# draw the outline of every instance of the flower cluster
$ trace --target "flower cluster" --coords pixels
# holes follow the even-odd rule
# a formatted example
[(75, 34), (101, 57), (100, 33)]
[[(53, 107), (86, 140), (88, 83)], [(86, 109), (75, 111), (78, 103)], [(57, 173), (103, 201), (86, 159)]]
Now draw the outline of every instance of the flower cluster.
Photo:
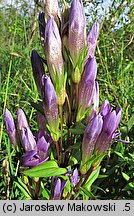
[[(99, 159), (91, 165), (95, 168), (95, 164), (99, 165), (101, 161), (99, 156), (104, 154), (109, 147), (111, 141), (116, 136), (115, 132), (120, 122), (121, 116), (121, 107), (116, 111), (112, 108), (107, 100), (104, 101), (99, 110), (99, 86), (96, 80), (97, 72), (97, 64), (95, 54), (99, 32), (99, 24), (95, 22), (86, 36), (86, 20), (82, 0), (73, 0), (70, 8), (65, 5), (61, 14), (58, 5), (58, 0), (45, 0), (45, 12), (39, 13), (39, 27), (41, 42), (45, 56), (43, 59), (35, 49), (31, 54), (31, 61), (34, 79), (42, 101), (42, 110), (44, 110), (44, 114), (38, 113), (37, 118), (39, 130), (35, 138), (31, 131), (26, 117), (23, 110), (19, 108), (17, 115), (17, 127), (15, 124), (12, 116), (8, 109), (6, 109), (4, 118), (7, 131), (12, 144), (15, 145), (23, 146), (24, 152), (22, 159), (22, 166), (34, 167), (52, 159), (57, 160), (60, 167), (65, 167), (67, 171), (64, 176), (67, 180), (55, 174), (51, 179), (52, 181), (50, 199), (61, 199), (63, 190), (66, 186), (68, 180), (71, 182), (72, 188), (75, 188), (83, 179), (79, 177), (87, 173), (90, 168), (89, 162), (95, 157)], [(77, 144), (80, 146), (80, 158), (71, 159), (75, 157), (74, 151)], [(79, 133), (74, 133), (75, 129), (81, 123), (82, 127), (78, 130), (85, 130)], [(49, 148), (51, 153), (51, 159), (49, 156)], [(80, 138), (83, 132), (82, 143)]]

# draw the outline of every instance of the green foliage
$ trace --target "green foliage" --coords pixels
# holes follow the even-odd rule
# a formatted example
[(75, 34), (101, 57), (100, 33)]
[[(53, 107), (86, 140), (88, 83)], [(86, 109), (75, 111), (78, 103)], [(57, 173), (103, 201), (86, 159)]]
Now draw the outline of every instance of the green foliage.
[[(111, 150), (108, 151), (108, 156), (104, 158), (101, 166), (92, 173), (85, 187), (81, 187), (80, 194), (81, 198), (90, 199), (133, 199), (134, 187), (134, 144), (133, 140), (134, 128), (133, 124), (134, 120), (134, 116), (133, 97), (134, 93), (133, 82), (134, 72), (133, 55), (133, 30), (134, 26), (132, 14), (132, 1), (115, 1), (113, 0), (107, 14), (102, 4), (97, 1), (93, 1), (92, 6), (90, 5), (91, 1), (84, 1), (87, 17), (89, 28), (95, 19), (102, 19), (99, 39), (96, 53), (98, 65), (98, 73), (97, 78), (100, 85), (100, 95), (101, 103), (104, 99), (108, 99), (114, 107), (119, 106), (123, 107), (123, 114), (120, 129), (122, 139), (129, 140), (130, 144), (114, 143)], [(19, 1), (20, 5), (20, 11), (17, 11), (16, 5), (5, 5), (0, 8), (0, 57), (0, 101), (1, 105), (0, 112), (1, 129), (0, 130), (0, 165), (2, 168), (0, 174), (1, 181), (0, 184), (0, 199), (29, 199), (36, 196), (33, 194), (34, 188), (34, 177), (46, 177), (54, 175), (61, 175), (66, 173), (66, 168), (59, 168), (56, 162), (49, 161), (30, 170), (24, 171), (25, 175), (32, 176), (32, 182), (28, 182), (27, 186), (23, 183), (22, 174), (18, 168), (19, 161), (16, 156), (16, 152), (11, 147), (7, 136), (3, 122), (3, 115), (5, 107), (9, 108), (15, 114), (16, 108), (21, 107), (25, 109), (30, 120), (32, 131), (37, 132), (37, 124), (35, 120), (35, 114), (37, 107), (40, 111), (40, 105), (37, 105), (38, 97), (37, 89), (34, 82), (30, 62), (30, 54), (32, 49), (38, 49), (40, 54), (42, 51), (38, 31), (37, 14), (39, 9), (37, 5), (29, 11), (29, 5), (24, 1)], [(81, 155), (79, 142), (72, 146), (74, 157), (70, 158), (70, 163), (76, 166)], [(70, 129), (76, 136), (83, 133), (85, 126), (78, 122)], [(44, 199), (49, 199), (50, 194), (46, 186), (46, 180), (44, 180), (41, 185), (42, 190), (41, 195)], [(98, 6), (102, 7), (103, 15), (98, 13)], [(69, 181), (65, 189), (70, 192), (70, 183)], [(28, 185), (31, 185), (32, 191), (29, 192)]]

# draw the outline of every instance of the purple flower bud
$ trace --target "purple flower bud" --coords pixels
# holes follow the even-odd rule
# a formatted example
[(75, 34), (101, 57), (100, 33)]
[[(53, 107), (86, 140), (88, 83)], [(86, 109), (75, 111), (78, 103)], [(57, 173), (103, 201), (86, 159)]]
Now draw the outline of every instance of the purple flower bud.
[(75, 187), (80, 180), (78, 170), (76, 167), (75, 170), (74, 169), (73, 174), (71, 178), (70, 179), (70, 180), (74, 187)]
[(94, 113), (98, 113), (99, 101), (99, 86), (97, 80), (94, 85), (93, 96), (91, 104), (93, 104), (93, 106), (89, 112), (87, 117), (87, 121), (89, 124), (89, 121), (93, 118), (94, 114)]
[(73, 61), (74, 65), (77, 65), (75, 64), (79, 62), (78, 61), (84, 50), (84, 47), (86, 39), (86, 20), (84, 12), (83, 5), (81, 0), (74, 0), (71, 5), (70, 11), (69, 22), (69, 49), (71, 57)]
[(88, 34), (87, 39), (87, 57), (91, 56), (92, 57), (94, 56), (97, 43), (97, 39), (99, 34), (99, 25), (96, 21), (92, 26)]
[(67, 181), (65, 180), (62, 181), (60, 178), (54, 177), (52, 179), (51, 194), (50, 199), (55, 200), (60, 200), (61, 198), (62, 192), (64, 189)]
[(112, 109), (108, 101), (109, 100), (104, 100), (100, 108), (100, 113), (102, 116), (106, 116), (109, 112), (111, 112)]
[(94, 152), (95, 144), (102, 130), (103, 122), (102, 116), (100, 114), (95, 116), (94, 117), (89, 123), (85, 131), (82, 144), (82, 160), (83, 164), (88, 160), (89, 160), (93, 153)]
[(16, 146), (18, 142), (17, 137), (17, 133), (13, 117), (12, 116), (12, 115), (8, 109), (6, 107), (4, 114), (4, 120), (7, 132), (11, 142), (14, 146)]
[(41, 84), (42, 76), (43, 76), (45, 72), (42, 60), (40, 56), (38, 54), (36, 50), (33, 50), (31, 54), (31, 61), (33, 72), (33, 74), (37, 87), (39, 91), (40, 94), (41, 91)]
[(23, 161), (23, 166), (33, 167), (38, 165), (39, 163), (39, 156), (37, 155), (37, 151), (36, 150), (32, 150), (27, 152), (23, 155), (22, 159)]
[(106, 114), (108, 115), (103, 116), (103, 126), (100, 136), (99, 136), (97, 141), (96, 144), (95, 148), (98, 152), (98, 154), (104, 153), (107, 149), (114, 136), (114, 132), (115, 132), (119, 124), (121, 117), (121, 111), (123, 110), (119, 109), (116, 113), (115, 109), (114, 111), (110, 111)]
[(43, 76), (42, 79), (42, 94), (44, 110), (46, 119), (52, 131), (54, 131), (56, 136), (55, 138), (53, 136), (53, 139), (56, 139), (55, 141), (57, 141), (58, 125), (58, 109), (56, 93), (53, 85), (49, 77), (47, 76)]
[(27, 153), (28, 150), (29, 151), (36, 149), (36, 142), (32, 133), (30, 129), (29, 130), (29, 126), (28, 128), (22, 128), (20, 132), (20, 136), (22, 144), (22, 145)]
[(46, 26), (45, 20), (45, 16), (44, 12), (40, 12), (42, 13), (39, 13), (38, 22), (39, 20), (39, 29), (41, 42), (43, 49), (45, 45), (45, 24)]
[(19, 133), (22, 145), (26, 152), (28, 151), (35, 150), (36, 148), (36, 142), (32, 133), (29, 127), (26, 116), (23, 110), (22, 109), (18, 109), (17, 116), (18, 121), (18, 125)]
[(18, 125), (18, 129), (21, 130), (23, 128), (28, 128), (29, 126), (26, 116), (23, 110), (21, 108), (19, 109), (18, 110), (17, 115)]
[(80, 120), (82, 118), (83, 114), (84, 113), (86, 109), (90, 107), (92, 103), (94, 94), (94, 90), (95, 80), (97, 72), (97, 64), (95, 59), (94, 57), (88, 60), (84, 68), (84, 72), (83, 72), (79, 86), (79, 102), (78, 107), (79, 107), (77, 116), (77, 120)]
[(48, 66), (51, 77), (54, 83), (56, 82), (56, 72), (57, 72), (59, 77), (61, 77), (62, 73), (63, 65), (62, 48), (61, 40), (58, 28), (56, 23), (53, 18), (50, 18), (47, 23), (46, 25), (45, 32), (45, 52)]
[(58, 20), (60, 17), (60, 12), (58, 4), (58, 0), (44, 0), (45, 10), (45, 14), (47, 19), (51, 17), (52, 17), (56, 20), (54, 21), (58, 21)]

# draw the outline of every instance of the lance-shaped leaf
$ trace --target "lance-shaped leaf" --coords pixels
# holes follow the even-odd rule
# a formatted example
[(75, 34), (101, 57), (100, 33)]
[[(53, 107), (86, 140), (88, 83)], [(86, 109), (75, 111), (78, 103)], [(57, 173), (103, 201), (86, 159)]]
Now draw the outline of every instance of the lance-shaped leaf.
[(34, 78), (38, 89), (39, 93), (41, 93), (41, 85), (42, 77), (45, 73), (44, 67), (42, 59), (38, 54), (36, 50), (33, 50), (31, 54), (31, 61), (33, 73)]
[(46, 25), (45, 32), (45, 53), (47, 61), (49, 72), (53, 82), (55, 85), (56, 79), (56, 72), (57, 72), (59, 77), (61, 77), (63, 68), (63, 62), (62, 51), (62, 47), (61, 40), (58, 28), (56, 23), (53, 18), (50, 18), (47, 23)]
[(47, 76), (43, 76), (42, 79), (42, 94), (43, 102), (45, 117), (50, 127), (51, 131), (52, 131), (56, 134), (52, 134), (51, 132), (51, 135), (56, 142), (58, 138), (58, 128), (59, 124), (58, 119), (58, 111), (57, 98), (55, 90), (53, 85), (49, 77)]
[(99, 33), (99, 23), (95, 22), (92, 26), (88, 34), (87, 39), (87, 59), (90, 55), (92, 57), (94, 56), (97, 43), (97, 41)]
[(84, 51), (84, 47), (86, 39), (86, 21), (84, 12), (83, 5), (81, 0), (73, 0), (72, 4), (71, 5), (69, 19), (69, 47), (70, 55), (73, 61), (74, 65), (76, 65), (80, 56), (83, 52)]
[(17, 135), (17, 133), (13, 117), (12, 116), (12, 115), (8, 109), (6, 107), (4, 114), (4, 120), (7, 132), (11, 142), (14, 146), (16, 146), (18, 142)]
[(45, 178), (55, 176), (59, 176), (66, 173), (68, 171), (64, 168), (62, 168), (58, 167), (57, 163), (54, 161), (46, 161), (46, 162), (35, 167), (31, 169), (29, 169), (23, 172), (26, 175), (32, 177), (43, 177)]

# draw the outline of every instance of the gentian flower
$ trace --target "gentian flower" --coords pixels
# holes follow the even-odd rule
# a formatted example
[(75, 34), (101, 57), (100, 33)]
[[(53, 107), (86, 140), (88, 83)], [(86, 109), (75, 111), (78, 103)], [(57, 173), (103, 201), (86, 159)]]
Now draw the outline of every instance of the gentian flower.
[(60, 20), (60, 12), (58, 4), (58, 0), (44, 0), (45, 11), (45, 15), (47, 19), (51, 18), (55, 18), (54, 19), (57, 23), (59, 26), (60, 22), (59, 24)]
[(43, 135), (39, 140), (38, 138), (37, 144), (35, 149), (30, 151), (26, 151), (26, 152), (23, 156), (23, 165), (26, 166), (33, 167), (43, 163), (49, 159), (48, 155), (48, 151), (50, 144), (51, 143), (46, 142), (45, 138)]
[(83, 72), (79, 86), (79, 97), (78, 106), (77, 121), (81, 120), (86, 109), (90, 107), (93, 102), (94, 91), (95, 85), (95, 80), (97, 72), (97, 64), (94, 56), (93, 58), (89, 58), (89, 59), (86, 63), (84, 68), (84, 72)]
[(15, 147), (17, 145), (18, 141), (17, 131), (15, 125), (14, 120), (11, 113), (10, 112), (6, 107), (4, 114), (4, 120), (7, 132), (11, 142)]
[(34, 78), (38, 89), (39, 93), (41, 93), (41, 83), (42, 77), (45, 73), (44, 67), (42, 59), (38, 54), (36, 50), (33, 50), (31, 54), (31, 61), (33, 73)]
[[(103, 118), (103, 127), (101, 132), (96, 142), (95, 150), (99, 153), (97, 154), (101, 154), (105, 152), (109, 146), (110, 143), (114, 137), (114, 134), (116, 130), (117, 129), (121, 119), (121, 114), (122, 110), (120, 107), (117, 111), (110, 109), (112, 108), (107, 108), (109, 107), (108, 103), (107, 106), (106, 105), (102, 111), (101, 109), (101, 114)], [(109, 109), (109, 111), (107, 110)]]
[(78, 61), (84, 50), (84, 47), (86, 39), (86, 19), (85, 17), (83, 5), (81, 0), (73, 0), (72, 4), (71, 4), (69, 20), (69, 47), (70, 55), (73, 61), (73, 62), (75, 66), (78, 62)]
[(42, 79), (42, 94), (43, 102), (45, 117), (50, 127), (51, 131), (55, 132), (53, 133), (51, 133), (51, 135), (54, 141), (57, 141), (58, 139), (58, 129), (59, 125), (58, 116), (58, 111), (57, 98), (55, 90), (53, 85), (49, 77), (47, 76), (43, 76)]
[(98, 115), (94, 114), (94, 116), (87, 126), (85, 130), (83, 139), (82, 144), (82, 160), (83, 164), (87, 162), (91, 157), (93, 154), (96, 142), (102, 130), (103, 124), (103, 119), (101, 115), (99, 113)]
[(35, 150), (36, 150), (36, 142), (34, 137), (32, 133), (28, 124), (26, 116), (23, 110), (22, 109), (18, 109), (17, 115), (18, 123), (18, 129), (21, 142), (23, 147), (26, 152), (28, 151)]
[(45, 33), (45, 53), (47, 61), (49, 72), (51, 77), (54, 84), (56, 83), (56, 74), (58, 74), (59, 79), (62, 75), (63, 65), (62, 48), (61, 39), (57, 25), (53, 18), (50, 18), (46, 24)]
[(75, 170), (74, 169), (73, 174), (71, 178), (70, 179), (70, 180), (74, 187), (75, 187), (80, 180), (78, 170), (76, 167)]
[(64, 189), (67, 182), (66, 180), (61, 180), (60, 178), (54, 177), (53, 176), (52, 181), (51, 193), (50, 198), (52, 200), (60, 200), (61, 198), (62, 192)]
[(90, 55), (92, 57), (94, 56), (97, 43), (97, 41), (99, 33), (99, 23), (95, 22), (92, 26), (88, 34), (87, 39), (87, 59)]

